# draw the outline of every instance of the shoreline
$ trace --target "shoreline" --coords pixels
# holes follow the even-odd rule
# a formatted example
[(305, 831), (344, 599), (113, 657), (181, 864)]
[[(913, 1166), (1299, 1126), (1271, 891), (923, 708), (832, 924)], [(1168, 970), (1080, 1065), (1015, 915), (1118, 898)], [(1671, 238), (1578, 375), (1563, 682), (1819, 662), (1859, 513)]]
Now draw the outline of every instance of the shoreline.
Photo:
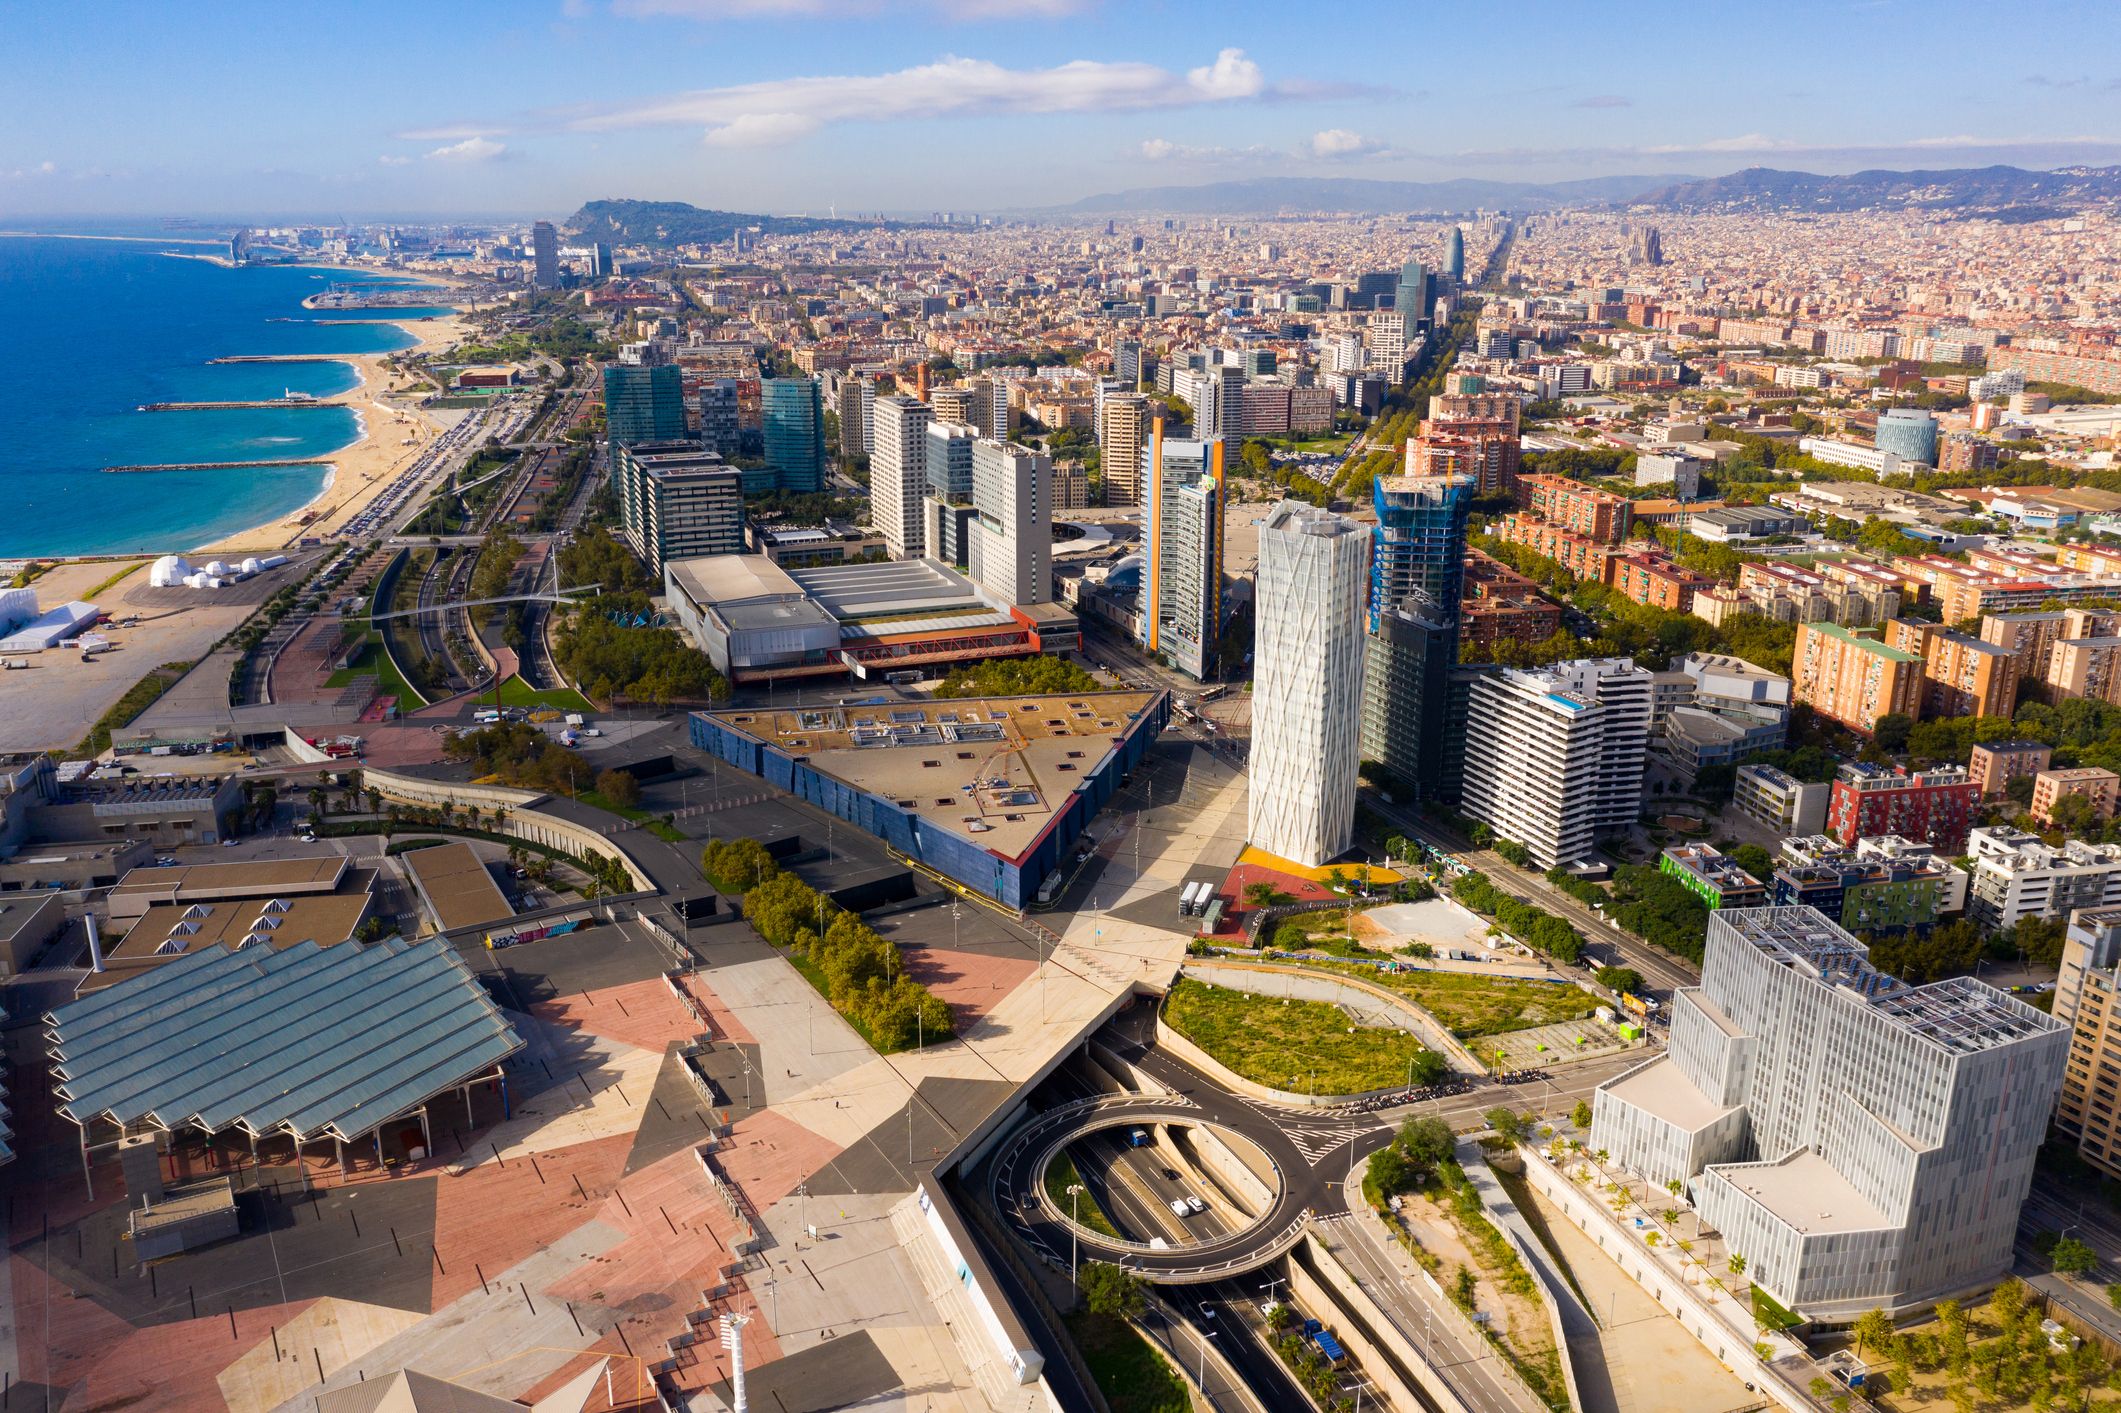
[[(304, 536), (326, 539), (364, 510), (441, 434), (446, 425), (416, 407), (395, 405), (385, 401), (397, 388), (381, 360), (407, 353), (424, 353), (462, 340), (462, 320), (453, 316), (392, 323), (416, 339), (412, 346), (388, 352), (328, 356), (355, 369), (356, 386), (333, 401), (353, 411), (358, 435), (345, 446), (322, 456), (330, 463), (314, 494), (299, 505), (271, 519), (232, 531), (181, 553), (225, 556), (241, 552), (277, 552), (295, 547)], [(377, 432), (403, 426), (410, 444), (384, 445)]]

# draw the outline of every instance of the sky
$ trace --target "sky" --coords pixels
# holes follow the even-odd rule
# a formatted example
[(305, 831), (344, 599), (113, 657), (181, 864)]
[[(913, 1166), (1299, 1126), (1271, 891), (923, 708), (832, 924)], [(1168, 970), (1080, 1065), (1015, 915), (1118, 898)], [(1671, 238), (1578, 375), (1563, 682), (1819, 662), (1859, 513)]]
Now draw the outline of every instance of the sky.
[(1025, 211), (1111, 190), (1283, 175), (1542, 181), (1605, 175), (1718, 174), (1756, 165), (1812, 170), (2121, 164), (2121, 34), (2111, 0), (1979, 0), (1687, 0), (1516, 0), (1507, 6), (1425, 0), (530, 0), (308, 5), (227, 0), (0, 0), (0, 221), (78, 214), (358, 219), (367, 216), (564, 216), (593, 197), (634, 197), (774, 213)]

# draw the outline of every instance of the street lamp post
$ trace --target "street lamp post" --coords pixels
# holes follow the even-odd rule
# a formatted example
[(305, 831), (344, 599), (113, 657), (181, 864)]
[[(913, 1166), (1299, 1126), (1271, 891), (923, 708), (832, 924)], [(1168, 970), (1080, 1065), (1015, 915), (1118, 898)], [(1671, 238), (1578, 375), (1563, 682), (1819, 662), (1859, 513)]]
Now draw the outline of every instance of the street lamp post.
[[(1080, 1183), (1072, 1183), (1067, 1186), (1066, 1190), (1071, 1199), (1071, 1261), (1070, 1265), (1071, 1285), (1073, 1286), (1077, 1278), (1078, 1242), (1075, 1226), (1079, 1224), (1079, 1197), (1084, 1189)], [(1079, 1288), (1076, 1288), (1071, 1298), (1072, 1303), (1079, 1302), (1080, 1296)]]

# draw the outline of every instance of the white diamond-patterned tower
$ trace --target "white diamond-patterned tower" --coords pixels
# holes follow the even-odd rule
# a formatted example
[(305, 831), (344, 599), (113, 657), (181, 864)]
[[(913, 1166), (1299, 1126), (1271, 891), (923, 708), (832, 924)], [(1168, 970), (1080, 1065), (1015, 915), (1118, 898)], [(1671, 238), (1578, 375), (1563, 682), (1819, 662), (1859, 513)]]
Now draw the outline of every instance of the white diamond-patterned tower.
[(1282, 501), (1261, 522), (1259, 536), (1248, 838), (1253, 847), (1310, 868), (1322, 865), (1351, 847), (1357, 788), (1369, 542), (1366, 526), (1296, 501)]

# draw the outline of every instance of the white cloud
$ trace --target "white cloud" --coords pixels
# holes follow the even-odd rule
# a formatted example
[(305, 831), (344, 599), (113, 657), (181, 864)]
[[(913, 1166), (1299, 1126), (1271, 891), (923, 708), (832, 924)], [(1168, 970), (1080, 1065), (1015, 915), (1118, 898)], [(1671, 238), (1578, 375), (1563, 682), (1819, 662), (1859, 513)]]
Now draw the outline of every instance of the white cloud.
[(506, 135), (508, 128), (492, 125), (447, 124), (400, 131), (393, 135), (401, 141), (415, 141), (456, 142), (471, 138), (490, 138)]
[(744, 115), (718, 128), (710, 129), (702, 140), (709, 146), (725, 148), (743, 148), (777, 146), (808, 136), (822, 126), (817, 119), (799, 113), (764, 113)]
[(11, 180), (20, 180), (44, 176), (56, 175), (58, 171), (57, 164), (49, 159), (29, 166), (0, 171), (0, 179)]
[(1239, 49), (1227, 48), (1221, 50), (1213, 64), (1188, 70), (1188, 82), (1200, 94), (1211, 99), (1229, 99), (1255, 97), (1262, 91), (1264, 84), (1260, 68)]
[(1374, 154), (1383, 150), (1383, 144), (1348, 129), (1334, 128), (1318, 131), (1308, 141), (1309, 154), (1317, 158), (1331, 160)]
[(1165, 109), (1241, 100), (1261, 95), (1265, 85), (1258, 66), (1234, 47), (1183, 76), (1149, 63), (1076, 60), (1045, 69), (1010, 69), (989, 61), (947, 55), (933, 63), (884, 74), (788, 78), (688, 92), (567, 119), (565, 125), (577, 131), (611, 131), (651, 126), (699, 124), (715, 145), (749, 145), (765, 134), (792, 135), (835, 123), (979, 115)]
[(482, 136), (471, 136), (460, 141), (437, 148), (425, 154), (427, 159), (461, 163), (489, 162), (499, 158), (507, 152), (506, 145)]
[(410, 165), (412, 159), (403, 155), (385, 154), (376, 158), (379, 165), (393, 167)]
[(1162, 137), (1153, 137), (1142, 141), (1136, 150), (1142, 159), (1152, 162), (1183, 162), (1190, 165), (1209, 165), (1254, 159), (1274, 155), (1273, 150), (1265, 145), (1253, 145), (1241, 148), (1222, 146), (1203, 146), (1178, 143)]

